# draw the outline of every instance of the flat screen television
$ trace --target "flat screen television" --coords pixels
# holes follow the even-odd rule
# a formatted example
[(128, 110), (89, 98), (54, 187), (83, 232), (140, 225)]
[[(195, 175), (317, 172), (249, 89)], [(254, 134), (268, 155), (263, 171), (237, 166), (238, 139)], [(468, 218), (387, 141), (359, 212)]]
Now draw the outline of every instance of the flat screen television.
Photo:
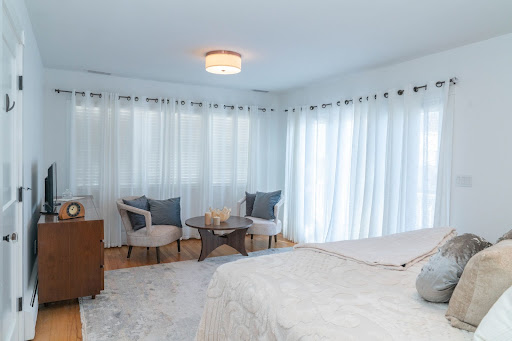
[(46, 213), (52, 214), (55, 213), (57, 204), (57, 167), (54, 161), (48, 169), (48, 174), (45, 180), (45, 202), (44, 206)]

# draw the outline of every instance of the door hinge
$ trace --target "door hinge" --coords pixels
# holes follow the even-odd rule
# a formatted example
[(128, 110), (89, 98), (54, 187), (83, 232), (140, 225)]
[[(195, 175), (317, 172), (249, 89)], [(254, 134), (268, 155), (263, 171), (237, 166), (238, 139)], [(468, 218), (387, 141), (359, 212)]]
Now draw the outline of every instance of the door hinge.
[(23, 90), (23, 77), (21, 74), (18, 78), (18, 88), (19, 90)]
[(21, 312), (23, 309), (23, 299), (24, 298), (20, 297), (18, 299), (18, 312)]
[(27, 187), (28, 188), (23, 187), (19, 187), (18, 190), (18, 201), (21, 202), (23, 201), (23, 190), (32, 190), (31, 188)]

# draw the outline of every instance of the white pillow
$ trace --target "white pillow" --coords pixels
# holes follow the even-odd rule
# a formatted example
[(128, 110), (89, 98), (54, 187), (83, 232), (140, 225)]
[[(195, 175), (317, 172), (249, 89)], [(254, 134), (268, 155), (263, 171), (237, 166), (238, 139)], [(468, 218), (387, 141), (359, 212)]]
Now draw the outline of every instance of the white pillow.
[(502, 341), (512, 340), (512, 287), (511, 287), (505, 291), (484, 317), (476, 330), (474, 334), (474, 340), (483, 341)]

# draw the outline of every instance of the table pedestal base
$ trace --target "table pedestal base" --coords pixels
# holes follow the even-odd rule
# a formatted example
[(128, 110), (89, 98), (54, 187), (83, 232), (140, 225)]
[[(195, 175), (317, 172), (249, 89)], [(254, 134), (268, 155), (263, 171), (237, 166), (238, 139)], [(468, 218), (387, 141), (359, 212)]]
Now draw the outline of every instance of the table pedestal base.
[(199, 231), (201, 238), (202, 247), (200, 256), (198, 261), (202, 261), (214, 250), (220, 246), (225, 244), (230, 246), (245, 256), (249, 256), (248, 255), (245, 248), (245, 236), (248, 228), (244, 228), (238, 229), (230, 233), (223, 235), (215, 235), (209, 230), (203, 229), (199, 229)]

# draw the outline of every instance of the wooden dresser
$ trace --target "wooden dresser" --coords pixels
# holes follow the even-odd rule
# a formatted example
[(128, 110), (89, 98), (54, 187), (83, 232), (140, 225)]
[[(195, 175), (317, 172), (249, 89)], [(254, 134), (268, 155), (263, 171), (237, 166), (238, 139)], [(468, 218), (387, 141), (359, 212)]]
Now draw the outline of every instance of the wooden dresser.
[(41, 215), (38, 224), (38, 285), (39, 303), (45, 303), (76, 298), (90, 295), (94, 298), (104, 287), (104, 251), (103, 240), (104, 236), (103, 221), (100, 217), (91, 196), (82, 196), (85, 198), (74, 201), (82, 203), (85, 209), (85, 217), (60, 221), (56, 215)]

